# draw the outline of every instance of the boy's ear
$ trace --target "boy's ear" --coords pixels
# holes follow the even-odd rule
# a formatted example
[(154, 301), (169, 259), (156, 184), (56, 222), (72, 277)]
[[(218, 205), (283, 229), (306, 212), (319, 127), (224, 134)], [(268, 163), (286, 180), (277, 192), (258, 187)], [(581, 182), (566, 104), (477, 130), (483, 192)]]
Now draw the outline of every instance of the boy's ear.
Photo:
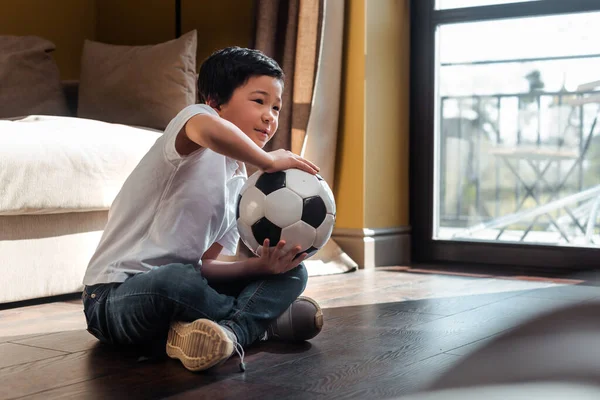
[(207, 103), (209, 106), (218, 110), (220, 110), (220, 105), (213, 99), (209, 98), (207, 101)]

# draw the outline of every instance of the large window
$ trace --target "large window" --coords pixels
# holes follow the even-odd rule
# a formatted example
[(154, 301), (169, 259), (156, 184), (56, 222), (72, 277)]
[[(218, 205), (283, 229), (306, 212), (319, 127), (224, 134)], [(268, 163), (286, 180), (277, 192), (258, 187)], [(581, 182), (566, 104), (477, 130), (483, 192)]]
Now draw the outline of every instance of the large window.
[(417, 0), (412, 2), (412, 53), (411, 176), (413, 244), (417, 261), (440, 261), (489, 262), (561, 268), (591, 265), (600, 258), (600, 93), (600, 1), (534, 0), (530, 1), (470, 0)]

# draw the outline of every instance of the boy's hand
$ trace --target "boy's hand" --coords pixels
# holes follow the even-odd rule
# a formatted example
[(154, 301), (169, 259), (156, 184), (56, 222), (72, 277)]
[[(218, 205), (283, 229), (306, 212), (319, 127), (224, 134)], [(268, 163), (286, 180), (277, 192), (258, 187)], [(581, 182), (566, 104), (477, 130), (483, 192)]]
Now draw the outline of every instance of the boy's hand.
[(312, 174), (316, 174), (319, 172), (319, 168), (311, 162), (289, 151), (279, 149), (268, 153), (272, 160), (269, 167), (265, 168), (264, 171), (269, 173), (294, 168), (299, 169)]
[(295, 259), (294, 258), (301, 250), (300, 246), (296, 246), (288, 251), (284, 251), (283, 249), (286, 243), (282, 240), (274, 247), (269, 247), (269, 240), (265, 238), (260, 256), (260, 272), (268, 274), (279, 274), (284, 273), (294, 268), (307, 258), (307, 253), (303, 253)]

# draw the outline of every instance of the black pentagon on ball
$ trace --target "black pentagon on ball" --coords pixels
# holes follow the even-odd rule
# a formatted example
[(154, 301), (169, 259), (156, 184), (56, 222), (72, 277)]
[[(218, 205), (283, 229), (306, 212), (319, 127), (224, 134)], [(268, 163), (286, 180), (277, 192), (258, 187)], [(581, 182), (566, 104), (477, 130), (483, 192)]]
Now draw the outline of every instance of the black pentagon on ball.
[(308, 253), (308, 257), (310, 257), (314, 255), (319, 249), (313, 246), (310, 247), (310, 248), (305, 251), (305, 253)]
[(236, 219), (237, 221), (240, 217), (240, 205), (242, 197), (242, 195), (239, 195), (237, 200), (236, 209)]
[(318, 228), (325, 219), (327, 212), (326, 206), (323, 200), (320, 196), (314, 196), (303, 199), (303, 210), (301, 220), (315, 228)]
[(273, 173), (266, 173), (261, 174), (256, 183), (255, 186), (258, 189), (266, 195), (267, 195), (286, 186), (286, 175), (284, 171), (278, 171)]
[(309, 258), (313, 256), (319, 249), (313, 246), (312, 246), (304, 251), (299, 252), (294, 258), (295, 259), (300, 256), (304, 253), (307, 253), (307, 258)]
[(316, 178), (320, 181), (323, 181), (324, 180), (319, 174), (315, 174)]
[(255, 223), (251, 227), (253, 234), (257, 242), (262, 246), (265, 239), (269, 239), (269, 247), (276, 246), (280, 240), (281, 234), (281, 228), (274, 224), (265, 217), (263, 217)]

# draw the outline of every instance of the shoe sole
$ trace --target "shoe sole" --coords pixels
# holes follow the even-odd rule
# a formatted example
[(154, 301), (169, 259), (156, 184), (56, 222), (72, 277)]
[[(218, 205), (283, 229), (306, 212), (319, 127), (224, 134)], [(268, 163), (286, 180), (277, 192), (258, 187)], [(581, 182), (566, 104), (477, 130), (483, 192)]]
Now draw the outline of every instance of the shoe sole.
[(228, 358), (233, 352), (233, 344), (223, 329), (219, 325), (212, 321), (207, 319), (200, 319), (189, 323), (181, 322), (172, 322), (168, 335), (166, 350), (168, 356), (175, 359), (179, 359), (186, 368), (191, 371), (200, 371), (212, 367)]
[(316, 309), (317, 310), (315, 314), (314, 319), (315, 326), (319, 333), (322, 329), (323, 325), (323, 313), (321, 308), (317, 302), (313, 299), (309, 297), (299, 296), (298, 299), (301, 299), (307, 301), (313, 305)]

